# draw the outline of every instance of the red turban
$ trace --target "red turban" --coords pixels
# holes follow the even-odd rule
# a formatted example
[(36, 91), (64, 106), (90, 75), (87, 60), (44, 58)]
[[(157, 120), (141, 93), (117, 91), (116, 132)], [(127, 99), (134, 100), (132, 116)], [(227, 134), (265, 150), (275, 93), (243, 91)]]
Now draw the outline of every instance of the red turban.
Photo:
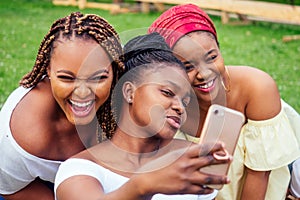
[(213, 34), (217, 41), (217, 35), (216, 30), (212, 21), (206, 13), (197, 6), (193, 4), (186, 4), (184, 5), (180, 5), (174, 6), (163, 13), (160, 17), (156, 19), (148, 29), (148, 33), (157, 32), (164, 37), (169, 46), (172, 48), (179, 39), (183, 36), (191, 32), (196, 31), (207, 31)]

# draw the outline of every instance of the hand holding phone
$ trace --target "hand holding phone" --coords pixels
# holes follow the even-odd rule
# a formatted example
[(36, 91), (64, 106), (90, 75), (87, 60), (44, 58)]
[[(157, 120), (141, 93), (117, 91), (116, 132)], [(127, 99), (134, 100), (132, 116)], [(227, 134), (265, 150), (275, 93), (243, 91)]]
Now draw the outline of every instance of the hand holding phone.
[[(210, 107), (207, 114), (200, 137), (200, 144), (213, 144), (218, 141), (221, 141), (225, 143), (225, 148), (224, 152), (216, 152), (212, 154), (216, 160), (228, 160), (230, 155), (233, 155), (240, 133), (240, 132), (245, 120), (243, 113), (237, 111), (220, 105), (213, 104)], [(200, 171), (205, 173), (219, 175), (227, 175), (230, 163), (221, 164), (211, 165), (201, 168)], [(207, 185), (209, 187), (217, 189), (221, 189), (224, 185)]]

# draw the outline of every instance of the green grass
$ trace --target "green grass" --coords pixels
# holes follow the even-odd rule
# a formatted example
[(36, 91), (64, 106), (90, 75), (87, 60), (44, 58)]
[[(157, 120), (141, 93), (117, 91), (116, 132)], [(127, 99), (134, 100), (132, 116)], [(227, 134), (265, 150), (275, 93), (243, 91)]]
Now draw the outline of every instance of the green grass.
[[(222, 25), (219, 17), (211, 16), (216, 25), (221, 46), (222, 53), (226, 64), (241, 65), (250, 65), (261, 69), (267, 72), (274, 78), (278, 85), (282, 97), (300, 113), (300, 40), (290, 42), (286, 43), (282, 42), (282, 36), (289, 35), (300, 34), (300, 26), (285, 25), (265, 22), (258, 22), (248, 25)], [(73, 11), (78, 11), (78, 7), (53, 6), (50, 0), (1, 0), (0, 5), (0, 22), (1, 26), (0, 35), (0, 109), (11, 91), (16, 88), (21, 77), (31, 69), (34, 63), (36, 54), (40, 43), (53, 21), (68, 14)], [(111, 15), (106, 11), (95, 9), (83, 9), (82, 13), (94, 13), (102, 16), (108, 20), (116, 29), (120, 34), (124, 43), (132, 34), (143, 33), (146, 29), (160, 13), (154, 12), (147, 14), (136, 13)]]

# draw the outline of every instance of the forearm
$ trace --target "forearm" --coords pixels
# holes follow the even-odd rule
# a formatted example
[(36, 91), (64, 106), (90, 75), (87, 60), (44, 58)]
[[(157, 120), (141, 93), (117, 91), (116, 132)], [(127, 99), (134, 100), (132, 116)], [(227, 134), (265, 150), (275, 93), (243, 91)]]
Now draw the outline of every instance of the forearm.
[(83, 200), (81, 199), (89, 200), (121, 200), (119, 199), (126, 200), (146, 200), (151, 199), (152, 195), (150, 193), (149, 186), (144, 182), (146, 182), (142, 175), (130, 178), (129, 180), (120, 187), (116, 189), (112, 189), (112, 191), (104, 191), (103, 187), (98, 180), (90, 176), (81, 175), (79, 176), (74, 176), (67, 179), (61, 183), (58, 187), (56, 191), (57, 199), (60, 200)]
[[(115, 200), (113, 199), (119, 200), (121, 196), (122, 198), (120, 199), (125, 200), (149, 200), (151, 199), (155, 192), (151, 192), (150, 189), (153, 190), (155, 190), (153, 186), (153, 184), (147, 184), (147, 179), (142, 179), (144, 178), (140, 176), (136, 176), (136, 177), (131, 178), (127, 183), (122, 186), (116, 191), (112, 192), (106, 196), (108, 197), (104, 199), (111, 200)], [(152, 185), (151, 186), (151, 187), (148, 186)], [(125, 199), (124, 197), (125, 195)]]
[(264, 200), (265, 198), (266, 193), (269, 179), (270, 171), (254, 171), (250, 169), (246, 168), (246, 176), (242, 192), (241, 199), (244, 200)]

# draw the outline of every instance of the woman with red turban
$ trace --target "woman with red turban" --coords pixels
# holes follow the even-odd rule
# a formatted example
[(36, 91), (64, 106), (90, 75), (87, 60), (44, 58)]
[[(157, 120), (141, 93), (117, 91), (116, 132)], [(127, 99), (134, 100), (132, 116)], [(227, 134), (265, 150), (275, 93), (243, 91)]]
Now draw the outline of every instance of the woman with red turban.
[(219, 47), (218, 37), (213, 22), (206, 13), (197, 6), (192, 4), (173, 6), (155, 20), (147, 32), (157, 32), (161, 34), (172, 49), (174, 53), (184, 64), (192, 86), (196, 94), (199, 106), (200, 116), (197, 133), (191, 133), (187, 128), (176, 136), (192, 141), (198, 141), (207, 111), (211, 104), (219, 104), (242, 112), (247, 120), (242, 129), (240, 136), (229, 171), (230, 184), (224, 186), (219, 192), (217, 199), (233, 200), (238, 199), (284, 199), (290, 179), (288, 164), (299, 157), (299, 149), (295, 131), (300, 131), (299, 123), (292, 123), (300, 120), (298, 114), (287, 104), (281, 98), (275, 82), (268, 74), (258, 69), (247, 66), (225, 66)]

